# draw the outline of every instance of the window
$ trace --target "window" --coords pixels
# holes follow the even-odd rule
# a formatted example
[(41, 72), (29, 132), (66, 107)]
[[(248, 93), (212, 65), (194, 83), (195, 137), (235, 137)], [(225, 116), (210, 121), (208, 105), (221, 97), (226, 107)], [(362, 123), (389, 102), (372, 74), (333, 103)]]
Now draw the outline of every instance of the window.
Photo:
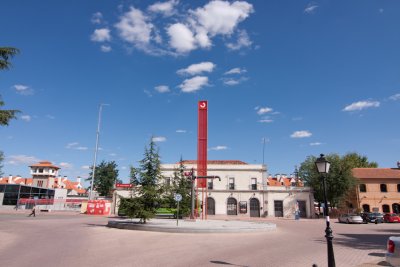
[(380, 184), (380, 191), (383, 192), (387, 192), (387, 185), (385, 184)]
[(230, 179), (229, 177), (229, 190), (234, 190), (235, 188), (235, 179), (231, 177)]
[(247, 202), (245, 201), (240, 201), (239, 204), (239, 212), (242, 214), (246, 214), (247, 212)]
[(383, 213), (389, 213), (390, 212), (390, 208), (389, 205), (385, 204), (386, 205), (382, 205), (382, 209)]
[(257, 190), (257, 178), (251, 178), (251, 190)]
[(213, 187), (213, 179), (209, 179), (208, 182), (208, 189), (211, 189), (212, 191)]
[(43, 173), (43, 168), (39, 168), (39, 173)]
[(364, 204), (363, 206), (362, 204), (363, 211), (366, 212), (370, 212), (370, 206), (368, 204)]
[(170, 186), (171, 182), (171, 179), (169, 177), (165, 179), (165, 184), (168, 186)]
[(397, 184), (397, 192), (400, 192), (400, 184)]
[(366, 185), (364, 184), (360, 184), (359, 187), (360, 192), (367, 192), (366, 187)]

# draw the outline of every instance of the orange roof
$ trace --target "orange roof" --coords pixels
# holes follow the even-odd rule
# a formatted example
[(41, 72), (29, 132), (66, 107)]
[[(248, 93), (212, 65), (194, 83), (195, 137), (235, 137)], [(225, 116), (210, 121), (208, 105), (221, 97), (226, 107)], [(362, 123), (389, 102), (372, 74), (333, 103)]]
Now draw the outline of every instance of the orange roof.
[(34, 164), (28, 167), (48, 167), (57, 169), (61, 169), (60, 168), (54, 165), (52, 165), (52, 163), (48, 161), (42, 161), (36, 164)]
[(14, 176), (12, 178), (12, 183), (9, 183), (9, 177), (4, 177), (0, 178), (0, 184), (17, 184), (32, 185), (33, 180), (31, 179), (33, 178), (25, 178)]
[[(209, 160), (208, 159), (207, 164), (214, 165), (246, 165), (248, 164), (244, 162), (239, 160)], [(185, 164), (197, 164), (197, 160), (183, 160), (182, 163)], [(180, 162), (176, 163), (179, 164)]]
[(359, 179), (364, 178), (375, 178), (382, 179), (393, 178), (400, 179), (400, 169), (384, 168), (355, 168), (351, 170), (354, 177)]

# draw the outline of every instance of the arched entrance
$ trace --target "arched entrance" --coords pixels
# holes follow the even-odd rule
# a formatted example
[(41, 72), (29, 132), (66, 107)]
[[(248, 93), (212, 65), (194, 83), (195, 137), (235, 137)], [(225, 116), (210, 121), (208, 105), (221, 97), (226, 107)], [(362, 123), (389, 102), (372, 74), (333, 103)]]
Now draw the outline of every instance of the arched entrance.
[(227, 215), (237, 215), (237, 200), (234, 198), (231, 197), (227, 199)]
[(370, 212), (370, 206), (367, 204), (363, 204), (362, 206), (363, 212)]
[(255, 198), (251, 198), (250, 201), (250, 217), (260, 217), (260, 205), (259, 200)]
[(396, 214), (400, 213), (400, 204), (396, 203), (395, 203), (393, 204), (392, 205), (392, 209), (393, 213), (398, 213)]
[(215, 215), (215, 200), (213, 198), (209, 197), (207, 199), (207, 215)]

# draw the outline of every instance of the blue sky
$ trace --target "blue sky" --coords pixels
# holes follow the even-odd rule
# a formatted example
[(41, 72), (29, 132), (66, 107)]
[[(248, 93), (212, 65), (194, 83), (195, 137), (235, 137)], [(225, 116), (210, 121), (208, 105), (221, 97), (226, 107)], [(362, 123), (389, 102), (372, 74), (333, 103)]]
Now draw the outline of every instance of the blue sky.
[(27, 165), (42, 160), (48, 160), (61, 167), (61, 174), (74, 179), (78, 176), (87, 177), (93, 161), (99, 103), (110, 104), (103, 107), (98, 163), (102, 160), (117, 162), (121, 179), (127, 181), (130, 165), (137, 166), (151, 137), (157, 141), (163, 163), (175, 163), (181, 158), (195, 160), (197, 153), (197, 101), (209, 100), (208, 158), (218, 160), (240, 160), (250, 163), (263, 163), (263, 137), (266, 141), (264, 160), (271, 174), (292, 172), (308, 155), (357, 152), (378, 163), (380, 167), (394, 167), (399, 159), (400, 139), (398, 117), (400, 110), (400, 1), (261, 1), (96, 1), (6, 1), (2, 3), (0, 46), (14, 46), (22, 52), (12, 60), (13, 69), (0, 72), (0, 92), (7, 108), (22, 110), (19, 118), (0, 130), (0, 148), (5, 154), (3, 173), (30, 177)]

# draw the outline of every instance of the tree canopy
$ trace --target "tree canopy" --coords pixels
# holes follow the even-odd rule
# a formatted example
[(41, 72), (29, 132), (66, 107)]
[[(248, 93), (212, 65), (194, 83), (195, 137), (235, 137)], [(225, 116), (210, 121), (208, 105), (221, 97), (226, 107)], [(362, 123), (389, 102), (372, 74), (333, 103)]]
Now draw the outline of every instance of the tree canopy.
[[(118, 174), (117, 165), (114, 161), (109, 162), (103, 161), (95, 168), (95, 173), (93, 187), (99, 194), (101, 196), (110, 196), (110, 193), (114, 185), (118, 178)], [(89, 176), (86, 180), (91, 182), (91, 178), (94, 172), (90, 172)]]
[(161, 172), (159, 150), (151, 137), (150, 145), (145, 147), (144, 158), (139, 163), (139, 167), (137, 168), (131, 167), (131, 174), (130, 181), (135, 187), (135, 197), (130, 198), (122, 201), (124, 211), (128, 216), (132, 218), (134, 217), (139, 218), (142, 223), (146, 223), (146, 221), (154, 217), (157, 209), (161, 202), (162, 188), (160, 181), (162, 177)]
[[(0, 109), (0, 125), (3, 126), (8, 126), (11, 119), (17, 119), (16, 114), (20, 112), (19, 110), (6, 110)], [(0, 97), (0, 108), (5, 105), (4, 101), (1, 99), (1, 95)]]
[(0, 47), (0, 70), (6, 70), (10, 68), (11, 66), (11, 62), (8, 60), (20, 52), (19, 49), (11, 47)]
[[(331, 164), (329, 172), (326, 177), (327, 193), (327, 198), (332, 206), (337, 206), (350, 190), (356, 185), (356, 181), (352, 174), (351, 170), (354, 168), (366, 167), (367, 168), (374, 168), (378, 166), (376, 162), (369, 162), (367, 157), (354, 153), (349, 153), (341, 157), (337, 154), (330, 154), (325, 157)], [(316, 201), (323, 202), (323, 189), (321, 181), (321, 176), (317, 171), (315, 164), (317, 158), (314, 156), (308, 156), (304, 162), (300, 164), (299, 172), (299, 176), (304, 180), (306, 185), (312, 187), (314, 191), (314, 197)]]

